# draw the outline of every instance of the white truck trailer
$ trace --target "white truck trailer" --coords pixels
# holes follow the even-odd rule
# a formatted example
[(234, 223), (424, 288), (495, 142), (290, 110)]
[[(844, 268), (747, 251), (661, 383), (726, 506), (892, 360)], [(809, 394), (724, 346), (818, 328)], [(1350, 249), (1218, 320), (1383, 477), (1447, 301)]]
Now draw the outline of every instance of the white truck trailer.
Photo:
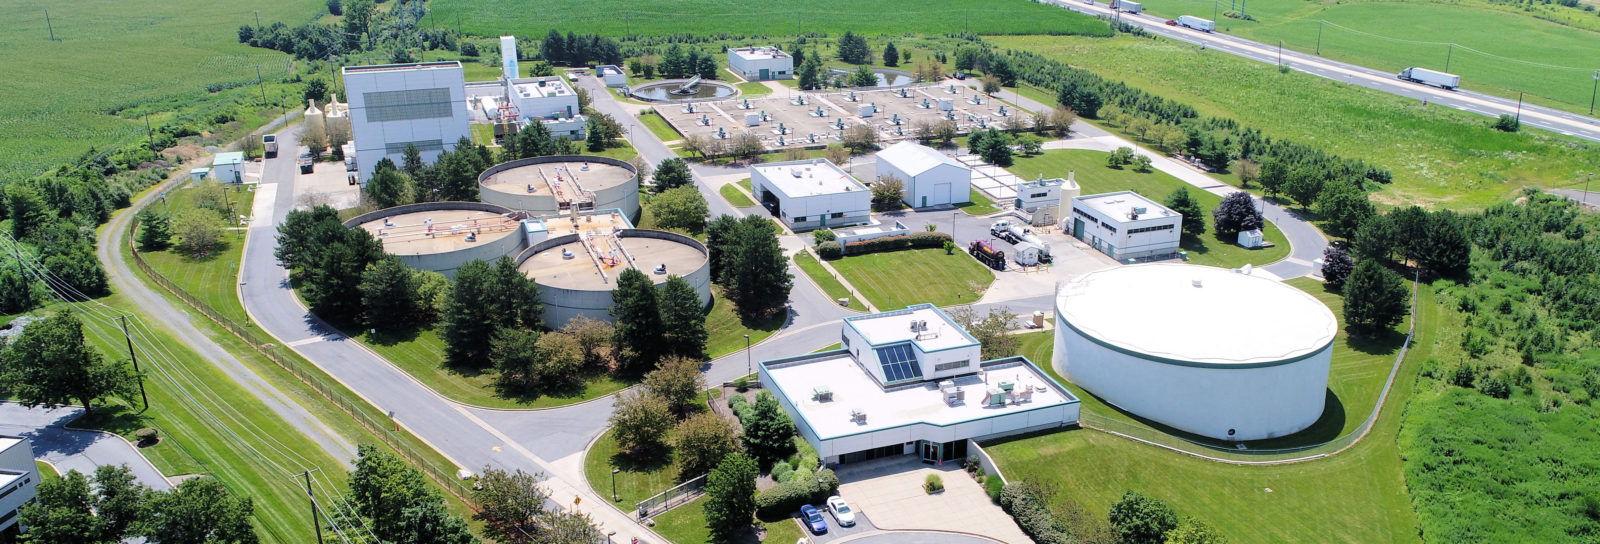
[(1188, 15), (1182, 15), (1177, 20), (1178, 25), (1205, 32), (1213, 32), (1215, 25), (1214, 21)]
[(262, 141), (264, 148), (264, 155), (269, 158), (276, 157), (278, 150), (278, 143), (275, 134), (266, 134), (262, 136)]
[(1113, 0), (1112, 5), (1111, 4), (1113, 10), (1132, 14), (1137, 14), (1141, 12), (1142, 8), (1142, 3), (1126, 0)]
[[(991, 225), (991, 234), (1013, 244), (1016, 248), (1016, 258), (1020, 264), (1031, 265), (1040, 262), (1051, 262), (1050, 244), (1044, 241), (1023, 225), (1002, 218)], [(1037, 256), (1025, 260), (1024, 256), (1030, 252), (1030, 247), (1032, 254)]]
[(1431, 85), (1448, 90), (1454, 90), (1459, 87), (1461, 76), (1417, 67), (1408, 67), (1399, 72), (1396, 77), (1402, 80)]

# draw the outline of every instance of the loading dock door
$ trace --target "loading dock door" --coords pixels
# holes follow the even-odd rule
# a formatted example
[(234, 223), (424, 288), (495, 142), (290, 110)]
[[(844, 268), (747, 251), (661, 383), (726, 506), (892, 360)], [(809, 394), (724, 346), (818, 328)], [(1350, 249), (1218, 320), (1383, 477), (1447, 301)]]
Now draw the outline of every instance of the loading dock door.
[(770, 73), (769, 69), (764, 68), (759, 70), (758, 77), (759, 80), (765, 80), (770, 79)]
[(936, 200), (935, 204), (952, 204), (956, 202), (954, 195), (951, 194), (951, 183), (942, 183), (935, 185), (933, 193)]
[(1073, 236), (1081, 240), (1083, 237), (1083, 233), (1085, 225), (1084, 221), (1079, 218), (1074, 218)]

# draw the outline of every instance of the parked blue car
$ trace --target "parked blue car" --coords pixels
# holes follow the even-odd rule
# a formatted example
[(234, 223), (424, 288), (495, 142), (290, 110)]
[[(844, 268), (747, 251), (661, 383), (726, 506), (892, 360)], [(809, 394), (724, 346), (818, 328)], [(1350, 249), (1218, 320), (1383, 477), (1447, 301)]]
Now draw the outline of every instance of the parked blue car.
[(815, 534), (822, 534), (827, 532), (828, 528), (825, 519), (819, 510), (811, 505), (807, 504), (802, 506), (800, 510), (802, 517), (811, 531)]

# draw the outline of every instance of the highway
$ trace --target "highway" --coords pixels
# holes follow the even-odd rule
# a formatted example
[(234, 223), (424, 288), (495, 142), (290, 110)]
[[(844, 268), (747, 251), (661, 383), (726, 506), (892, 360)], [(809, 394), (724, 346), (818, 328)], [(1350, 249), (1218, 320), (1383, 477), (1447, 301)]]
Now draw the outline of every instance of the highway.
[[(1394, 74), (1285, 49), (1221, 33), (1207, 33), (1183, 27), (1166, 26), (1167, 19), (1146, 14), (1115, 14), (1103, 0), (1092, 4), (1074, 0), (1043, 0), (1069, 10), (1094, 16), (1117, 17), (1123, 22), (1143, 28), (1148, 33), (1268, 64), (1283, 63), (1298, 71), (1345, 83), (1490, 117), (1519, 114), (1518, 101), (1470, 91), (1452, 91), (1396, 79)], [(1521, 104), (1520, 118), (1523, 125), (1600, 143), (1600, 120), (1547, 107)]]

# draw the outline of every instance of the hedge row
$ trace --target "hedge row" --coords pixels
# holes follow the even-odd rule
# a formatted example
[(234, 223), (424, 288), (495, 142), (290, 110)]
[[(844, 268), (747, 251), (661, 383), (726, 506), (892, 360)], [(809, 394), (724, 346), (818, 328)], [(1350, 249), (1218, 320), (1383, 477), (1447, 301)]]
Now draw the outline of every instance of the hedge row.
[(815, 473), (816, 478), (794, 478), (775, 487), (758, 493), (756, 499), (757, 513), (759, 517), (767, 518), (785, 516), (796, 511), (804, 504), (822, 504), (828, 497), (837, 493), (839, 479), (831, 469), (823, 468)]
[(749, 420), (753, 413), (753, 405), (742, 395), (735, 395), (729, 399), (728, 404), (731, 409), (742, 424)]
[(1040, 544), (1071, 544), (1076, 542), (1065, 528), (1060, 525), (1041, 499), (1024, 486), (1014, 483), (1003, 487), (999, 494), (999, 502), (1003, 509), (1014, 518), (1025, 534)]
[(907, 249), (936, 248), (943, 247), (945, 242), (954, 240), (948, 233), (922, 231), (912, 233), (908, 235), (890, 236), (853, 242), (843, 245), (839, 255), (832, 256), (834, 249), (829, 244), (837, 245), (836, 241), (818, 245), (819, 255), (826, 259), (836, 259), (845, 254), (856, 255), (887, 251), (893, 251)]

